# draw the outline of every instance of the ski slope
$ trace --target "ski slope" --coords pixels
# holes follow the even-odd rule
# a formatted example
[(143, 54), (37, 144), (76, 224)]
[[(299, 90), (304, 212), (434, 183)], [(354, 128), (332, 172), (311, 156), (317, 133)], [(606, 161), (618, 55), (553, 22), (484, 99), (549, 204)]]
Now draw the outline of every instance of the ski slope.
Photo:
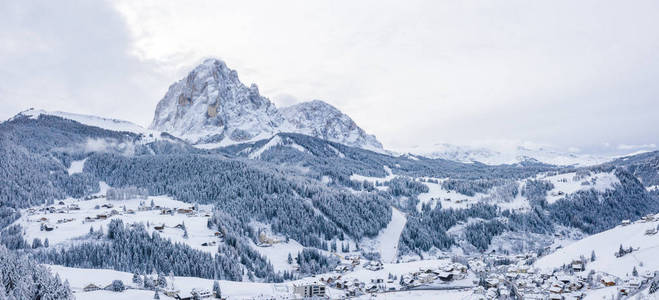
[(360, 247), (370, 252), (378, 252), (381, 256), (382, 262), (389, 263), (397, 262), (398, 245), (401, 234), (405, 226), (407, 220), (405, 214), (401, 212), (397, 209), (392, 207), (392, 219), (386, 228), (382, 229), (378, 236), (373, 239), (365, 239), (360, 243)]

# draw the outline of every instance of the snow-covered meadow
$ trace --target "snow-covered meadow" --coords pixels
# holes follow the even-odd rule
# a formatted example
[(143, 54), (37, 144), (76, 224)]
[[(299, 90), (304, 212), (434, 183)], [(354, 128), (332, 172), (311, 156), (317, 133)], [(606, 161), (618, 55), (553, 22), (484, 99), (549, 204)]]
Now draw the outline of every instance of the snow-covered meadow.
[[(581, 257), (590, 258), (593, 251), (596, 257), (595, 261), (586, 264), (586, 271), (593, 270), (607, 273), (622, 278), (629, 276), (635, 266), (639, 274), (659, 270), (659, 261), (656, 257), (659, 253), (659, 234), (646, 234), (646, 230), (659, 227), (659, 219), (647, 222), (639, 221), (625, 226), (621, 225), (609, 230), (589, 236), (563, 247), (548, 255), (541, 258), (535, 263), (536, 267), (548, 271), (561, 266)], [(626, 249), (631, 246), (635, 251), (622, 257), (617, 257), (613, 254), (618, 251), (621, 245)]]

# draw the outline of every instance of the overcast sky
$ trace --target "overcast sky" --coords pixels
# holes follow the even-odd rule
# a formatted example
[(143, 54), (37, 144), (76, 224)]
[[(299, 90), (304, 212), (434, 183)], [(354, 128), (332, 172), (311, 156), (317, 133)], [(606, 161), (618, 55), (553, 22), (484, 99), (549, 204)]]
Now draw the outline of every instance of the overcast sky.
[(440, 143), (471, 144), (481, 141), (525, 141), (590, 152), (634, 151), (655, 148), (659, 141), (659, 1), (360, 1), (112, 1), (0, 1), (0, 119), (5, 119), (28, 107), (83, 113), (129, 120), (145, 126), (151, 122), (155, 106), (169, 86), (207, 56), (225, 60), (245, 84), (258, 83), (261, 93), (280, 106), (321, 98), (345, 112), (368, 132), (376, 135), (388, 149)]

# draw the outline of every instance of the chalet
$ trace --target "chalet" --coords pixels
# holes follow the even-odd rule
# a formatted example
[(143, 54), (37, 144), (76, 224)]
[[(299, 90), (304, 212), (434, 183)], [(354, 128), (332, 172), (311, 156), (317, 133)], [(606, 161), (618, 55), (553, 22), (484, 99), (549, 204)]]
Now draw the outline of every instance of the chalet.
[(500, 283), (498, 279), (496, 278), (489, 278), (486, 280), (486, 284), (488, 288), (496, 288), (499, 284)]
[(215, 241), (211, 241), (209, 242), (205, 242), (200, 245), (204, 246), (215, 246), (216, 244), (216, 242)]
[(201, 290), (193, 289), (188, 293), (177, 293), (175, 297), (174, 296), (175, 299), (186, 300), (209, 298), (213, 296), (213, 295), (210, 291), (206, 290)]
[(608, 287), (609, 286), (615, 286), (616, 284), (615, 278), (611, 276), (606, 276), (601, 279), (602, 284), (603, 284)]
[(100, 207), (107, 208), (113, 208), (114, 206), (112, 204), (108, 203), (104, 204)]
[(60, 219), (56, 222), (60, 224), (62, 223), (66, 223), (74, 221), (74, 219), (72, 218), (68, 218), (63, 219)]
[(49, 232), (54, 230), (56, 228), (52, 226), (51, 226), (48, 224), (44, 224), (43, 229), (44, 227), (44, 230)]
[(80, 210), (80, 209), (79, 205), (75, 204), (71, 204), (70, 206), (69, 204), (69, 210)]
[(335, 271), (341, 273), (351, 271), (353, 269), (352, 265), (344, 264), (340, 264), (335, 267)]
[(62, 201), (60, 201), (59, 200), (58, 205), (64, 205), (66, 204)]
[(644, 280), (641, 278), (637, 277), (633, 277), (627, 281), (627, 285), (632, 288), (637, 289), (644, 283)]
[(435, 280), (435, 275), (432, 273), (425, 273), (419, 276), (418, 277), (419, 282), (424, 284), (431, 283)]
[(621, 225), (626, 226), (631, 224), (631, 221), (629, 220), (623, 220), (621, 223)]
[(103, 220), (107, 219), (108, 217), (108, 215), (104, 214), (98, 214), (96, 217), (96, 219)]
[(101, 289), (100, 287), (92, 283), (90, 284), (89, 284), (83, 288), (83, 291), (86, 292), (96, 291)]
[(128, 214), (134, 214), (137, 212), (133, 211), (135, 210), (129, 209), (125, 212)]
[(582, 282), (578, 281), (572, 281), (567, 284), (567, 289), (571, 291), (576, 291), (581, 290), (584, 286), (584, 284)]
[(373, 271), (377, 271), (383, 269), (383, 264), (379, 261), (370, 261), (365, 265), (365, 269), (367, 269)]
[(313, 284), (303, 285), (294, 287), (294, 293), (304, 298), (319, 297), (325, 297), (326, 295), (326, 289), (324, 285), (315, 284), (315, 283)]
[(374, 284), (370, 284), (372, 285), (368, 285), (365, 290), (368, 293), (374, 293), (378, 291), (379, 289), (380, 288), (376, 285)]
[(164, 215), (168, 215), (172, 213), (172, 210), (167, 208), (163, 209), (161, 209), (161, 213), (159, 214)]
[(179, 208), (178, 210), (177, 208), (177, 213), (182, 214), (187, 214), (192, 213), (195, 211), (192, 209)]
[(384, 283), (384, 279), (380, 278), (376, 278), (369, 280), (372, 282), (370, 283), (377, 284)]
[(439, 272), (439, 274), (437, 275), (439, 279), (446, 282), (447, 281), (451, 281), (453, 278), (453, 274), (448, 272)]
[(154, 229), (160, 231), (164, 230), (165, 229), (165, 225), (164, 224), (160, 226), (154, 226)]
[(87, 216), (84, 221), (87, 223), (88, 222), (95, 222), (96, 219), (91, 217)]
[(553, 283), (549, 289), (550, 294), (562, 294), (564, 290), (564, 287), (562, 283), (558, 282), (554, 283)]
[(48, 221), (48, 218), (44, 217), (42, 217), (38, 220), (42, 222)]
[(649, 228), (651, 229), (647, 229), (645, 233), (647, 235), (653, 235), (657, 234), (658, 231), (657, 228)]
[(351, 286), (352, 286), (352, 283), (346, 280), (338, 281), (337, 279), (336, 285), (335, 285), (337, 289), (346, 289)]
[(585, 270), (585, 265), (584, 261), (580, 260), (573, 260), (571, 264), (571, 266), (572, 270), (576, 272), (580, 272)]

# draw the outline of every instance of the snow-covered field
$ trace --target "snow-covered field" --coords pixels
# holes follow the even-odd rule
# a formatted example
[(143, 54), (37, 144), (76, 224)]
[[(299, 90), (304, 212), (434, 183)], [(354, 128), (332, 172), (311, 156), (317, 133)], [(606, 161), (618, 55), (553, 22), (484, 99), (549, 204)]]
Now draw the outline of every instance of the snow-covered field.
[(417, 210), (420, 211), (423, 204), (430, 204), (432, 209), (436, 206), (438, 202), (441, 203), (442, 210), (452, 208), (457, 209), (462, 208), (466, 208), (470, 205), (478, 202), (477, 197), (479, 195), (471, 196), (463, 195), (454, 191), (444, 190), (441, 185), (443, 180), (441, 179), (436, 179), (439, 183), (427, 182), (423, 182), (429, 189), (428, 193), (423, 193), (418, 196), (419, 202), (417, 205)]
[[(129, 287), (133, 286), (131, 273), (117, 271), (105, 269), (92, 269), (72, 268), (54, 265), (47, 265), (53, 272), (58, 274), (64, 280), (68, 280), (77, 300), (96, 299), (153, 299), (154, 292), (146, 290), (134, 290), (130, 289), (120, 293), (102, 290), (90, 292), (84, 292), (82, 288), (92, 283), (103, 288), (108, 285), (114, 280), (121, 280), (125, 285)], [(283, 285), (283, 290), (281, 285), (269, 283), (237, 282), (218, 280), (223, 296), (228, 296), (232, 299), (250, 299), (262, 297), (265, 298), (275, 297), (278, 299), (286, 299), (290, 294), (288, 285)], [(174, 287), (184, 293), (192, 290), (193, 288), (198, 290), (202, 289), (211, 290), (213, 282), (213, 280), (193, 277), (180, 277), (176, 276), (173, 281)], [(170, 299), (161, 293), (161, 299)]]
[[(134, 288), (131, 273), (104, 269), (91, 269), (73, 268), (54, 265), (47, 265), (53, 272), (58, 274), (63, 280), (68, 280), (71, 287), (75, 293), (76, 299), (82, 300), (91, 299), (153, 299), (154, 291), (129, 289), (121, 293), (106, 291), (83, 292), (83, 288), (91, 283), (101, 287), (107, 286), (114, 280), (121, 280), (128, 288)], [(293, 299), (293, 286), (308, 283), (317, 282), (319, 278), (337, 274), (330, 273), (279, 284), (272, 283), (238, 282), (218, 280), (224, 297), (231, 299)], [(450, 263), (450, 260), (426, 260), (395, 264), (384, 264), (383, 269), (378, 271), (372, 271), (360, 268), (342, 275), (345, 280), (357, 279), (366, 283), (375, 278), (387, 279), (388, 274), (400, 276), (417, 271), (421, 268), (438, 268)], [(459, 290), (432, 290), (428, 291), (400, 291), (378, 294), (377, 299), (465, 299), (471, 295), (471, 291)], [(200, 278), (175, 276), (173, 282), (174, 287), (184, 293), (188, 292), (194, 289), (211, 289), (214, 280)], [(471, 286), (474, 278), (470, 276), (464, 279), (452, 282), (451, 286)], [(331, 299), (337, 299), (343, 295), (343, 291), (330, 288), (327, 293)], [(371, 299), (371, 295), (366, 295), (357, 299)], [(167, 298), (161, 293), (161, 299), (169, 299)], [(166, 277), (170, 283), (170, 277)]]
[(613, 189), (613, 186), (620, 183), (619, 179), (615, 176), (614, 171), (606, 173), (597, 173), (582, 177), (578, 177), (574, 172), (570, 173), (560, 174), (552, 176), (538, 177), (541, 179), (549, 181), (554, 185), (554, 189), (550, 190), (547, 195), (547, 202), (551, 204), (562, 198), (566, 195), (572, 194), (579, 191), (594, 189), (599, 192), (603, 192), (609, 189)]
[(78, 173), (82, 173), (84, 165), (84, 164), (87, 159), (86, 158), (82, 160), (72, 161), (70, 166), (68, 170), (67, 170), (69, 175), (72, 175)]
[[(142, 201), (148, 207), (153, 200), (155, 206), (165, 207), (173, 209), (182, 208), (190, 208), (190, 204), (175, 200), (165, 196), (154, 196), (144, 200), (135, 199), (129, 200), (109, 201), (104, 198), (85, 200), (68, 199), (62, 200), (63, 205), (56, 203), (52, 205), (55, 209), (64, 211), (52, 213), (37, 210), (32, 213), (28, 210), (23, 210), (21, 219), (17, 220), (23, 227), (25, 231), (25, 237), (29, 242), (36, 238), (43, 240), (48, 239), (51, 246), (66, 242), (89, 233), (91, 226), (96, 230), (107, 227), (111, 219), (122, 219), (125, 224), (138, 223), (149, 224), (148, 230), (151, 232), (155, 231), (154, 226), (166, 225), (160, 233), (162, 237), (169, 238), (175, 242), (187, 243), (193, 248), (213, 253), (217, 251), (216, 246), (202, 246), (201, 243), (217, 241), (213, 231), (207, 228), (207, 219), (206, 215), (210, 215), (210, 209), (192, 216), (177, 213), (171, 214), (161, 214), (160, 210), (139, 211), (138, 207)], [(183, 230), (173, 227), (184, 223), (188, 233), (188, 239), (183, 238)], [(51, 231), (41, 230), (41, 223), (48, 224), (55, 228)], [(106, 215), (108, 219), (84, 220), (88, 217), (94, 218), (99, 215)], [(80, 206), (80, 210), (67, 210), (72, 204)], [(104, 208), (104, 204), (112, 204), (113, 208)], [(71, 220), (67, 222), (58, 223), (58, 220)], [(119, 214), (110, 216), (114, 210)], [(130, 209), (135, 213), (129, 213)], [(125, 205), (126, 211), (122, 210)], [(47, 219), (42, 222), (42, 218)]]
[[(614, 228), (582, 239), (539, 259), (534, 265), (540, 269), (549, 270), (560, 267), (564, 264), (569, 264), (574, 259), (582, 257), (590, 258), (592, 250), (596, 255), (596, 261), (586, 264), (586, 270), (594, 270), (604, 272), (624, 279), (636, 267), (639, 273), (659, 270), (659, 260), (657, 256), (659, 252), (659, 234), (647, 235), (645, 230), (659, 226), (659, 221), (649, 222), (640, 221), (626, 226), (618, 226)], [(631, 253), (619, 258), (615, 257), (614, 253), (619, 250), (620, 244), (625, 248), (631, 247), (635, 250)]]
[(272, 264), (275, 271), (294, 271), (294, 266), (288, 263), (287, 259), (289, 252), (294, 258), (297, 253), (302, 251), (305, 248), (295, 240), (290, 239), (288, 243), (283, 242), (281, 243), (276, 243), (269, 247), (260, 247), (256, 246), (252, 241), (251, 243), (252, 247), (256, 249), (260, 254), (268, 258)]
[[(367, 181), (375, 185), (378, 182), (382, 183), (388, 181), (389, 181), (397, 177), (397, 175), (394, 175), (389, 167), (385, 166), (384, 165), (384, 169), (387, 174), (385, 177), (376, 177), (366, 176), (355, 174), (354, 174), (350, 176), (350, 180), (357, 181)], [(377, 187), (380, 188), (385, 189), (388, 187), (384, 187), (380, 186), (382, 187)]]

